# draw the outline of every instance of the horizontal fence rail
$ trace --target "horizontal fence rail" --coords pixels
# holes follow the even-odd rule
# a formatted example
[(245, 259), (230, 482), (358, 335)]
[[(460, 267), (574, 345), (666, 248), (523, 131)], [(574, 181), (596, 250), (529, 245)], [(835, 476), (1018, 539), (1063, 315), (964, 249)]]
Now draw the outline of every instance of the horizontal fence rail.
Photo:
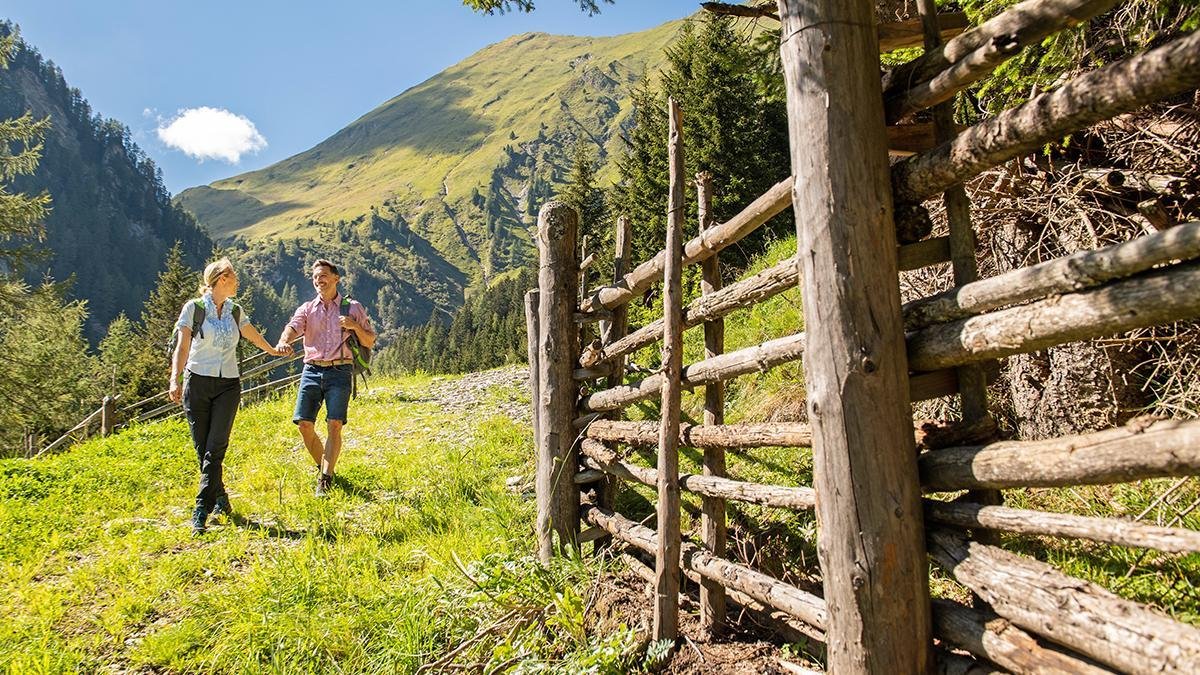
[[(797, 447), (810, 446), (812, 438), (811, 429), (808, 424), (792, 423), (710, 425), (700, 425), (685, 423), (680, 426), (679, 438), (680, 446), (698, 448), (734, 448), (792, 446)], [(641, 446), (657, 445), (658, 424), (650, 422), (615, 421), (599, 419), (589, 423), (584, 432), (587, 438), (599, 441), (624, 443)]]
[(1066, 652), (1060, 648), (1050, 648), (1042, 644), (1031, 634), (992, 613), (966, 607), (950, 600), (934, 599), (932, 605), (935, 636), (951, 645), (1014, 673), (1037, 673), (1041, 675), (1110, 675), (1112, 671), (1098, 666), (1089, 660)]
[[(766, 371), (773, 367), (802, 358), (806, 339), (803, 332), (697, 362), (684, 367), (682, 373), (683, 387), (693, 387), (734, 378), (746, 374)], [(616, 387), (589, 395), (580, 401), (580, 413), (601, 412), (616, 409), (654, 396), (660, 393), (665, 381), (661, 373), (649, 377), (635, 384)]]
[(1076, 130), (1172, 95), (1200, 88), (1200, 33), (1193, 33), (1155, 49), (1083, 75), (1055, 90), (1038, 96), (1026, 103), (967, 129), (950, 141), (934, 149), (901, 161), (891, 169), (896, 202), (918, 202), (1010, 159), (1035, 150)]
[[(700, 495), (782, 508), (805, 510), (815, 508), (815, 493), (811, 487), (787, 487), (745, 482), (720, 477), (689, 474), (680, 474), (678, 478), (681, 489)], [(653, 487), (657, 484), (657, 470), (641, 467), (622, 461), (614, 451), (597, 441), (586, 439), (582, 442), (581, 450), (585, 456), (584, 466)]]
[[(818, 596), (801, 590), (748, 567), (712, 556), (693, 544), (686, 543), (681, 546), (681, 563), (683, 568), (693, 570), (705, 578), (716, 580), (728, 587), (742, 592), (764, 605), (783, 611), (819, 629), (825, 629), (828, 622), (828, 610), (824, 600)], [(583, 505), (581, 509), (582, 516), (589, 522), (605, 529), (616, 538), (652, 555), (657, 545), (658, 536), (655, 531), (612, 512), (590, 505)]]
[(1185, 421), (1163, 420), (1148, 423), (1136, 420), (1122, 428), (1039, 441), (1005, 441), (979, 446), (941, 449), (922, 454), (918, 460), (923, 488), (927, 491), (945, 491), (985, 488), (1058, 487), (1118, 483), (1145, 479), (1200, 474), (1200, 420)]
[(905, 304), (902, 308), (906, 329), (915, 330), (1051, 295), (1075, 292), (1120, 278), (1131, 276), (1173, 261), (1185, 261), (1200, 257), (1200, 223), (1187, 223), (1133, 240), (1092, 251), (1085, 251), (974, 282)]
[(1055, 296), (1031, 303), (925, 328), (908, 336), (909, 367), (915, 370), (936, 370), (1038, 350), (1064, 343), (1107, 336), (1135, 329), (1200, 317), (1200, 262), (1181, 264), (1110, 283), (1095, 289)]
[(1084, 539), (1101, 543), (1153, 549), (1169, 553), (1187, 553), (1200, 552), (1200, 532), (1183, 528), (1163, 527), (1112, 518), (1092, 517), (960, 502), (941, 502), (925, 500), (926, 521), (966, 528), (980, 528), (1010, 533)]
[(1042, 562), (976, 542), (950, 531), (934, 529), (929, 534), (929, 550), (932, 558), (990, 605), (999, 615), (1021, 627), (1050, 637), (1055, 641), (1103, 664), (1131, 673), (1200, 673), (1200, 629), (1177, 621), (1162, 613), (1136, 602), (1125, 600), (1092, 583), (1067, 575)]
[[(792, 180), (790, 176), (777, 184), (728, 221), (706, 230), (683, 246), (683, 265), (690, 265), (708, 258), (745, 237), (771, 218), (782, 212), (791, 205), (791, 192)], [(641, 295), (653, 285), (661, 280), (665, 266), (665, 253), (661, 251), (654, 258), (641, 264), (622, 279), (620, 283), (596, 289), (581, 305), (581, 311), (587, 313), (602, 309), (610, 309), (624, 304)]]
[(1036, 44), (1054, 33), (1092, 18), (1115, 5), (1118, 0), (1028, 0), (949, 40), (946, 44), (894, 69), (884, 77), (885, 114), (889, 125), (908, 114), (950, 99), (956, 93), (989, 74), (1000, 64), (1027, 46)]

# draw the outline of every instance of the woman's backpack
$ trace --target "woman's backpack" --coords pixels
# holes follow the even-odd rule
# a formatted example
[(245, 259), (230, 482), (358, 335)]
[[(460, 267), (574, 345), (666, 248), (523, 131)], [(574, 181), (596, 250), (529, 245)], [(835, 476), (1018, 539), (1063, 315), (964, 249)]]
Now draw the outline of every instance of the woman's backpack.
[[(189, 301), (193, 308), (193, 316), (191, 330), (193, 340), (203, 338), (203, 326), (206, 316), (205, 302), (201, 297)], [(172, 357), (180, 339), (180, 331), (177, 324), (173, 329), (167, 345), (168, 358)], [(237, 303), (231, 302), (235, 326), (240, 326), (241, 308)]]

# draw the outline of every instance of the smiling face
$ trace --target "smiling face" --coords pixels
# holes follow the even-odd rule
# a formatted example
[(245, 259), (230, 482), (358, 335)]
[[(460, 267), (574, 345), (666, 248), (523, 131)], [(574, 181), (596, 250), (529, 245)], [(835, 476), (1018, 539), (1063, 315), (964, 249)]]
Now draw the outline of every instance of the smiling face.
[(313, 287), (324, 300), (332, 299), (337, 293), (337, 284), (340, 277), (324, 265), (315, 265), (312, 270), (311, 276)]

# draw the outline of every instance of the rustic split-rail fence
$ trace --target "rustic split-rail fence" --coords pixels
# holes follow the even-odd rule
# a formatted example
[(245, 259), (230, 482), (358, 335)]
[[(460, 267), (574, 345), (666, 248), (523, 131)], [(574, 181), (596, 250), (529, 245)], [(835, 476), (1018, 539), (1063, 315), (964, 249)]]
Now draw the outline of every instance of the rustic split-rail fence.
[[(775, 8), (706, 4), (710, 10), (779, 19), (790, 128), (791, 174), (723, 224), (708, 217), (709, 178), (698, 176), (699, 236), (683, 241), (684, 187), (681, 111), (670, 102), (668, 226), (664, 250), (634, 268), (629, 260), (632, 223), (622, 218), (617, 226), (614, 283), (582, 290), (577, 213), (554, 201), (539, 211), (539, 286), (526, 297), (537, 463), (537, 535), (542, 559), (589, 541), (622, 544), (654, 557), (654, 639), (677, 639), (681, 577), (699, 582), (702, 627), (716, 632), (725, 621), (727, 600), (767, 613), (824, 645), (828, 669), (835, 673), (1013, 672), (1200, 672), (1200, 629), (995, 544), (996, 532), (1072, 538), (1172, 552), (1200, 552), (1200, 534), (1190, 529), (1003, 507), (1003, 489), (1104, 484), (1200, 474), (1200, 421), (1152, 420), (1088, 434), (1041, 441), (996, 441), (985, 386), (998, 358), (1200, 316), (1200, 223), (1181, 224), (1126, 242), (979, 280), (970, 205), (962, 182), (1098, 121), (1200, 87), (1200, 34), (1193, 34), (1089, 73), (963, 131), (955, 129), (950, 110), (955, 95), (1022, 49), (1115, 6), (1115, 0), (1028, 0), (968, 30), (961, 15), (936, 15), (933, 0), (918, 0), (921, 21), (879, 26), (870, 0), (780, 0)], [(727, 500), (816, 512), (821, 596), (728, 559), (725, 508)], [(723, 424), (723, 382), (802, 359), (809, 424)], [(790, 207), (795, 211), (797, 256), (722, 289), (717, 254)], [(722, 316), (800, 286), (805, 331), (724, 354)], [(726, 448), (812, 446), (813, 485), (788, 487), (748, 483), (726, 476)], [(899, 272), (950, 262), (954, 288), (901, 305)], [(621, 480), (657, 488), (654, 529), (616, 513), (614, 495)], [(912, 402), (949, 395), (961, 397), (961, 417), (924, 432), (914, 429)], [(929, 559), (976, 595), (973, 606), (929, 598)], [(663, 318), (629, 332), (626, 306), (661, 282)], [(681, 537), (680, 490), (703, 498), (699, 541)], [(638, 380), (626, 371), (628, 354), (661, 341), (661, 369)], [(681, 424), (681, 388), (705, 387), (704, 424)], [(880, 51), (923, 41), (925, 54), (880, 76)], [(622, 421), (623, 407), (656, 397), (662, 405), (658, 422)], [(707, 357), (684, 366), (682, 332), (702, 325)], [(680, 270), (688, 264), (702, 265), (702, 296), (684, 306)], [(932, 223), (921, 202), (944, 199), (950, 234), (930, 239)], [(679, 474), (679, 446), (703, 450), (703, 475)], [(658, 446), (656, 467), (639, 466), (622, 456), (621, 446)], [(894, 125), (904, 117), (929, 108), (929, 124)]]

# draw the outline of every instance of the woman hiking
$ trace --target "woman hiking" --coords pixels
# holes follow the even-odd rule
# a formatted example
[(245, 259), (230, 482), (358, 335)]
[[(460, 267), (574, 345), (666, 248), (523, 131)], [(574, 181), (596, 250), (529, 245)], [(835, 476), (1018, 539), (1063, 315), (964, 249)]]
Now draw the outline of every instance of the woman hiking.
[(265, 352), (277, 357), (281, 353), (266, 341), (232, 299), (238, 291), (238, 279), (230, 259), (222, 258), (205, 267), (198, 299), (190, 300), (183, 306), (176, 327), (178, 338), (173, 355), (169, 391), (170, 400), (183, 403), (200, 467), (200, 480), (192, 520), (192, 533), (197, 536), (205, 532), (208, 514), (232, 516), (232, 510), (222, 479), (222, 465), (241, 394), (237, 352), (239, 337), (245, 337)]

